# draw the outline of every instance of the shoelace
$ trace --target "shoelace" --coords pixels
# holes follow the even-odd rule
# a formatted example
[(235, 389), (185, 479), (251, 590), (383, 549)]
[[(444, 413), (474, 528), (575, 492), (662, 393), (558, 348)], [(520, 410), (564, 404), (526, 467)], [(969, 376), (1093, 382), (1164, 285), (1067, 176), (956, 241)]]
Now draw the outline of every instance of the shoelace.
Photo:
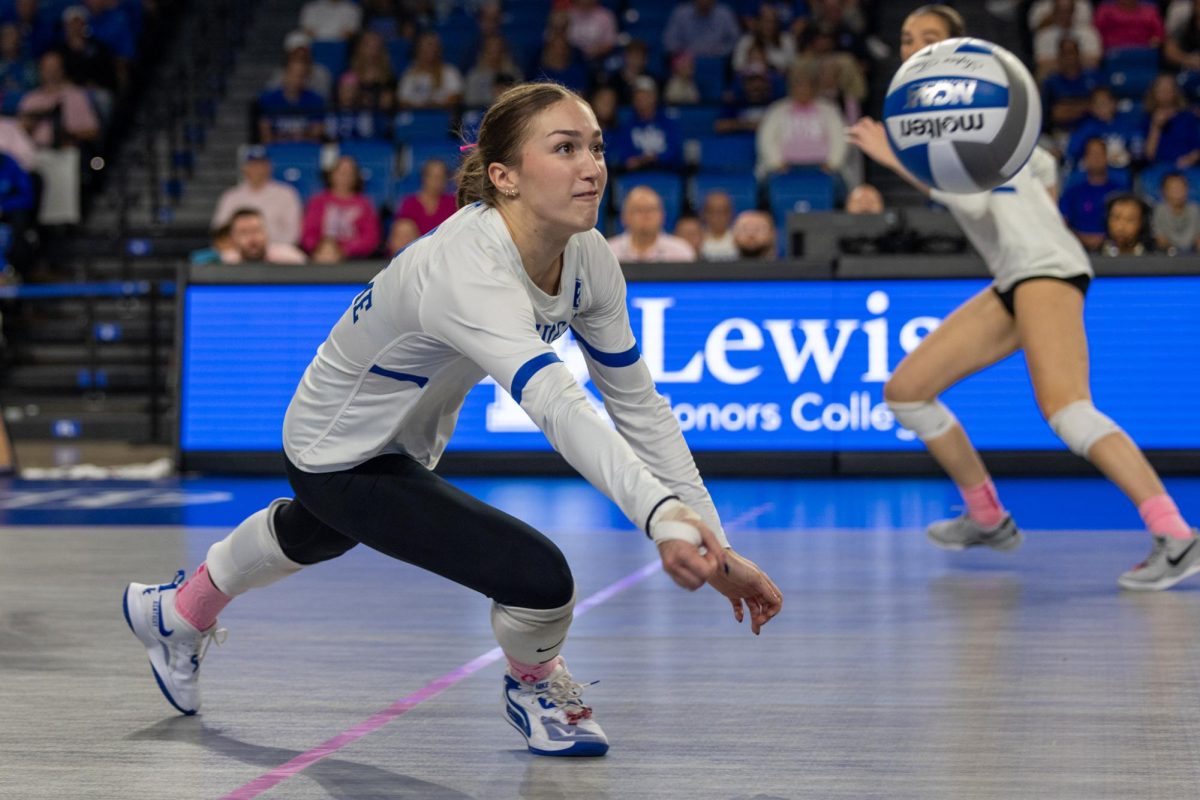
[(222, 646), (228, 637), (228, 630), (224, 628), (214, 628), (203, 634), (197, 650), (196, 656), (197, 666), (203, 661), (210, 647), (214, 642), (217, 646)]
[(563, 711), (569, 723), (573, 725), (592, 716), (592, 709), (582, 703), (581, 697), (585, 686), (593, 685), (599, 681), (594, 681), (588, 684), (582, 684), (574, 680), (570, 674), (564, 671), (560, 676), (552, 680), (545, 692), (546, 697)]
[(1154, 544), (1151, 552), (1145, 559), (1134, 567), (1134, 569), (1140, 569), (1145, 568), (1159, 556), (1165, 549), (1167, 545), (1167, 541), (1165, 537), (1156, 537), (1154, 539)]

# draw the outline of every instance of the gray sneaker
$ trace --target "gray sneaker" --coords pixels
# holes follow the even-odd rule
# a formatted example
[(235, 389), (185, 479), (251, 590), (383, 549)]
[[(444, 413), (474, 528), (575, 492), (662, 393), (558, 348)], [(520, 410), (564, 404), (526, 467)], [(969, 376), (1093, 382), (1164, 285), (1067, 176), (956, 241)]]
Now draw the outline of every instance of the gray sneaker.
[(1152, 551), (1144, 561), (1121, 575), (1118, 580), (1119, 586), (1124, 589), (1138, 591), (1157, 591), (1166, 589), (1200, 571), (1200, 546), (1196, 537), (1197, 531), (1193, 530), (1193, 538), (1185, 539), (1155, 536)]
[(956, 518), (932, 523), (927, 530), (927, 538), (936, 546), (942, 549), (956, 551), (978, 546), (986, 546), (996, 550), (1009, 551), (1016, 549), (1021, 543), (1023, 538), (1010, 515), (1006, 515), (999, 525), (992, 529), (984, 529), (965, 514)]

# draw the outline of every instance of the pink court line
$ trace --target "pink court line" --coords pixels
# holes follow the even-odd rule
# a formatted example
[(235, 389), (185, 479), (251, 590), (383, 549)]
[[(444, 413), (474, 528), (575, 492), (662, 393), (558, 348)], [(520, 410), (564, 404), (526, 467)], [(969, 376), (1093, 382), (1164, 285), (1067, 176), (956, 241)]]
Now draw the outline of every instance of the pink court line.
[[(379, 729), (429, 699), (452, 687), (482, 669), (501, 659), (503, 655), (500, 648), (496, 647), (434, 680), (415, 692), (401, 699), (367, 719), (223, 796), (221, 800), (251, 800), (321, 760), (363, 737)], [(576, 619), (616, 595), (630, 588), (661, 569), (661, 562), (655, 561), (603, 588), (576, 605), (574, 614)]]

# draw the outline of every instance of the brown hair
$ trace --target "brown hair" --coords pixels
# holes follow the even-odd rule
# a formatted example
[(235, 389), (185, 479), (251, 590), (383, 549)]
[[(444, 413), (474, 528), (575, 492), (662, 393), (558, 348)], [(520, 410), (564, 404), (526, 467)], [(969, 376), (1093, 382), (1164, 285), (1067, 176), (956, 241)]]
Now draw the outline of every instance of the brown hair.
[(500, 95), (484, 115), (479, 128), (477, 141), (462, 159), (455, 178), (457, 186), (457, 204), (459, 208), (479, 200), (490, 206), (496, 206), (500, 194), (488, 175), (488, 165), (498, 162), (507, 166), (519, 166), (521, 158), (521, 151), (527, 137), (531, 121), (538, 113), (563, 100), (570, 99), (585, 102), (578, 94), (557, 83), (526, 83), (512, 87)]
[(919, 7), (908, 14), (906, 20), (914, 17), (930, 15), (940, 18), (945, 24), (948, 30), (950, 38), (962, 37), (966, 35), (966, 26), (962, 15), (955, 9), (949, 6), (941, 4), (927, 4)]

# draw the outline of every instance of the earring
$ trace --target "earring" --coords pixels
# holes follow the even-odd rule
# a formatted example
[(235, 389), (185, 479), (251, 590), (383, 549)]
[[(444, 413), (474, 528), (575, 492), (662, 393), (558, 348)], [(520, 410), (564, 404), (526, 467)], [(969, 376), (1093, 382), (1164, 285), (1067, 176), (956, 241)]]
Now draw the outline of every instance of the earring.
[(503, 192), (506, 197), (510, 198), (514, 198), (518, 197), (519, 193), (516, 189), (510, 189)]

